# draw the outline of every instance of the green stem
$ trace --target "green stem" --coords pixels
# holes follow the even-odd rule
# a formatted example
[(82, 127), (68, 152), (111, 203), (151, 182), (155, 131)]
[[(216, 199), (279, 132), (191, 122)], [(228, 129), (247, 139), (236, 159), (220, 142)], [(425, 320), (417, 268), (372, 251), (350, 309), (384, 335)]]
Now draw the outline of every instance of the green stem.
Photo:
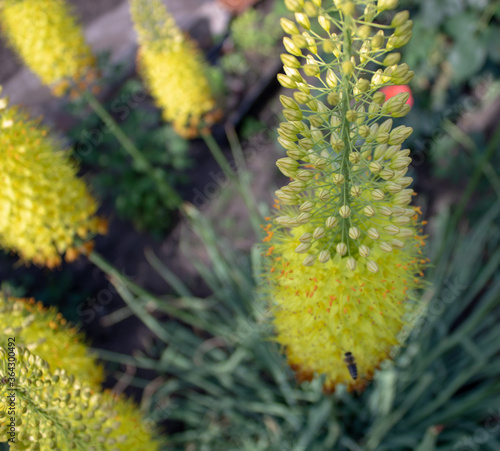
[[(250, 214), (250, 218), (252, 227), (258, 236), (260, 233), (260, 214), (259, 214), (254, 201), (251, 199), (250, 188), (238, 175), (231, 167), (218, 144), (211, 134), (203, 134), (202, 137), (217, 163), (235, 186), (242, 198)], [(237, 164), (239, 159), (243, 159), (243, 155), (238, 155), (238, 149), (232, 147), (232, 151), (235, 156)], [(235, 146), (235, 136), (230, 139), (231, 146)], [(244, 170), (244, 166), (240, 169)], [(236, 158), (237, 154), (239, 158)]]
[(132, 158), (134, 167), (137, 171), (149, 174), (155, 182), (158, 188), (165, 197), (165, 203), (170, 208), (175, 208), (183, 201), (177, 193), (163, 177), (161, 171), (156, 171), (150, 163), (144, 156), (130, 139), (123, 131), (112, 117), (106, 110), (97, 98), (87, 89), (84, 96), (89, 105), (103, 122), (109, 130), (115, 137), (122, 146), (126, 153)]

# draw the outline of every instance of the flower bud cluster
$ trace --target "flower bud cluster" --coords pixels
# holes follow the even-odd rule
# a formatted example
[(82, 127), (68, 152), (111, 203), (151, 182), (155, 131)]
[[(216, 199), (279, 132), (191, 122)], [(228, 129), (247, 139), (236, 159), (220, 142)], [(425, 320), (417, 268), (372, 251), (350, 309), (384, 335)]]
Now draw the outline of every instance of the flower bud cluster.
[(218, 112), (214, 112), (215, 103), (206, 74), (208, 66), (194, 42), (183, 34), (160, 0), (131, 0), (131, 14), (138, 37), (139, 42), (138, 59), (138, 69), (152, 95), (163, 112), (164, 120), (172, 122), (177, 133), (184, 137), (191, 138), (197, 136), (204, 127), (209, 126), (217, 119)]
[(83, 31), (72, 14), (66, 2), (62, 0), (2, 0), (0, 4), (0, 27), (5, 34), (9, 43), (31, 70), (38, 75), (43, 83), (53, 87), (54, 94), (61, 95), (65, 93), (70, 86), (76, 84), (79, 91), (83, 90), (96, 76), (96, 62), (91, 50), (85, 40)]
[[(276, 217), (267, 230), (269, 272), (268, 295), (273, 299), (274, 319), (278, 342), (284, 346), (289, 362), (300, 380), (311, 380), (315, 375), (325, 374), (325, 390), (331, 390), (339, 383), (347, 383), (350, 388), (362, 389), (377, 367), (399, 343), (397, 337), (406, 323), (406, 315), (412, 307), (413, 291), (420, 283), (418, 276), (426, 262), (420, 249), (424, 244), (418, 229), (418, 208), (409, 206), (414, 195), (407, 169), (411, 162), (410, 151), (403, 146), (413, 129), (405, 126), (395, 126), (393, 120), (409, 113), (408, 93), (402, 93), (387, 100), (380, 88), (409, 82), (413, 75), (396, 50), (406, 44), (411, 36), (412, 22), (407, 11), (395, 14), (389, 26), (377, 23), (379, 15), (398, 6), (398, 0), (333, 0), (285, 0), (286, 7), (295, 14), (295, 20), (281, 19), (281, 26), (288, 35), (284, 39), (286, 53), (281, 56), (285, 72), (277, 77), (283, 87), (293, 90), (291, 94), (281, 96), (285, 121), (280, 124), (278, 140), (288, 155), (277, 160), (277, 167), (291, 181), (276, 192)], [(353, 381), (342, 359), (345, 352), (351, 352), (357, 360), (359, 379)]]
[(6, 98), (0, 98), (0, 139), (2, 146), (0, 157), (0, 172), (2, 176), (0, 187), (0, 244), (5, 248), (17, 252), (23, 260), (52, 268), (60, 264), (62, 255), (66, 253), (67, 258), (76, 256), (80, 245), (77, 241), (85, 240), (99, 232), (104, 233), (106, 229), (104, 222), (95, 216), (97, 205), (83, 181), (77, 177), (77, 169), (55, 139), (49, 134), (49, 130), (30, 118), (16, 107), (9, 107)]
[[(53, 366), (58, 362), (49, 354), (50, 364), (35, 351), (48, 352), (38, 345), (44, 339), (42, 330), (44, 326), (43, 309), (34, 304), (12, 299), (1, 305), (2, 313), (17, 318), (16, 312), (27, 310), (28, 305), (37, 307), (31, 316), (26, 316), (24, 326), (14, 327), (13, 332), (21, 337), (14, 347), (0, 348), (0, 437), (0, 441), (7, 442), (12, 426), (15, 431), (16, 449), (26, 450), (31, 449), (140, 450), (146, 449), (159, 450), (160, 444), (154, 436), (150, 426), (141, 423), (141, 413), (131, 401), (114, 395), (108, 391), (101, 391), (99, 384), (85, 382), (89, 379), (85, 372), (88, 368), (81, 362), (82, 356), (72, 355), (69, 351), (78, 349), (74, 346), (75, 336), (59, 333), (60, 346), (68, 348), (62, 368)], [(31, 327), (27, 323), (39, 325), (40, 331), (39, 336), (24, 334), (25, 329)], [(78, 371), (70, 373), (67, 368)], [(82, 358), (91, 362), (88, 356)], [(36, 341), (29, 342), (28, 337)], [(58, 318), (61, 325), (63, 320)]]
[[(405, 116), (410, 110), (408, 103), (409, 93), (402, 93), (387, 100), (379, 88), (392, 85), (409, 83), (413, 75), (406, 64), (398, 64), (402, 55), (391, 51), (406, 44), (411, 36), (412, 22), (407, 11), (396, 14), (391, 23), (392, 34), (383, 32), (387, 28), (373, 22), (381, 12), (391, 9), (394, 2), (357, 1), (337, 1), (334, 8), (325, 9), (320, 1), (312, 2), (289, 0), (286, 6), (295, 13), (295, 22), (283, 18), (280, 23), (288, 36), (283, 39), (288, 53), (282, 55), (285, 73), (278, 76), (282, 86), (295, 90), (292, 96), (280, 96), (286, 122), (280, 123), (278, 140), (288, 155), (276, 161), (280, 171), (293, 180), (275, 193), (281, 205), (293, 206), (275, 220), (278, 224), (290, 228), (310, 224), (311, 230), (324, 226), (327, 230), (321, 237), (298, 247), (298, 252), (304, 254), (304, 264), (326, 263), (338, 250), (346, 248), (345, 263), (354, 270), (361, 258), (375, 273), (377, 267), (369, 258), (369, 253), (360, 251), (360, 246), (376, 247), (388, 252), (394, 247), (392, 241), (397, 239), (396, 246), (407, 232), (400, 229), (411, 222), (414, 211), (408, 208), (413, 192), (409, 187), (412, 180), (406, 176), (411, 159), (409, 150), (401, 147), (413, 130), (404, 126), (394, 127), (392, 118)], [(375, 63), (384, 65), (386, 69), (368, 70)], [(331, 15), (332, 9), (338, 12), (340, 19)], [(323, 35), (315, 33), (318, 26)], [(318, 21), (315, 29), (311, 21)]]

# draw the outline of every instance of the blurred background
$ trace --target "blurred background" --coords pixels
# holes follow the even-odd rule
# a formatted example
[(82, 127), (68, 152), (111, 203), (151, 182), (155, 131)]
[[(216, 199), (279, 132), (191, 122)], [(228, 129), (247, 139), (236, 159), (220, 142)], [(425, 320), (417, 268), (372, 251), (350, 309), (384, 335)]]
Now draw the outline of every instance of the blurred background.
[[(0, 83), (13, 104), (22, 105), (57, 131), (102, 205), (100, 213), (109, 220), (109, 234), (96, 239), (96, 249), (133, 283), (164, 299), (163, 307), (136, 293), (120, 292), (101, 271), (83, 258), (54, 271), (17, 265), (17, 258), (5, 251), (0, 256), (2, 291), (18, 296), (31, 296), (58, 308), (68, 320), (79, 323), (109, 369), (106, 384), (134, 397), (173, 440), (171, 449), (310, 449), (451, 449), (500, 449), (498, 438), (500, 427), (500, 334), (495, 330), (499, 301), (500, 124), (500, 0), (401, 0), (399, 9), (409, 9), (414, 23), (414, 38), (403, 50), (403, 59), (416, 74), (410, 85), (415, 105), (403, 122), (415, 129), (408, 145), (412, 151), (411, 173), (430, 236), (428, 254), (432, 262), (426, 276), (430, 283), (422, 298), (429, 310), (428, 319), (417, 331), (403, 357), (385, 370), (361, 398), (339, 391), (329, 404), (316, 383), (301, 391), (273, 346), (262, 341), (262, 315), (255, 306), (255, 274), (258, 261), (257, 235), (246, 205), (201, 139), (185, 140), (164, 122), (136, 72), (137, 41), (126, 0), (69, 0), (99, 61), (104, 80), (98, 98), (146, 157), (195, 209), (168, 208), (150, 179), (134, 169), (100, 119), (80, 101), (54, 97), (0, 39)], [(269, 211), (275, 190), (285, 181), (274, 164), (282, 154), (275, 130), (281, 120), (280, 88), (275, 76), (283, 69), (279, 57), (283, 50), (279, 17), (289, 15), (281, 0), (169, 0), (164, 2), (180, 27), (196, 41), (211, 65), (208, 75), (224, 118), (212, 130), (227, 159), (232, 160), (231, 146), (237, 134), (246, 166), (240, 172), (264, 216)], [(170, 339), (160, 340), (149, 322), (152, 317), (168, 331)], [(192, 318), (221, 324), (219, 330), (206, 330)], [(128, 294), (137, 301), (142, 313), (132, 311)], [(247, 400), (244, 408), (228, 400)], [(217, 398), (219, 407), (209, 405)]]

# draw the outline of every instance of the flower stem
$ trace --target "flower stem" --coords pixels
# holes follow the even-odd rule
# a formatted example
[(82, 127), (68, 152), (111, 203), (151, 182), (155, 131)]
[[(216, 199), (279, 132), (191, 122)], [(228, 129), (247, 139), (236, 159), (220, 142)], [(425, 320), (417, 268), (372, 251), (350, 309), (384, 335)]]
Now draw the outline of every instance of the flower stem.
[(132, 158), (134, 167), (137, 171), (145, 173), (151, 176), (155, 182), (159, 190), (165, 197), (165, 203), (170, 208), (176, 208), (182, 202), (181, 198), (170, 184), (165, 179), (162, 175), (161, 171), (156, 171), (150, 163), (139, 150), (131, 140), (123, 131), (112, 117), (106, 110), (97, 98), (88, 90), (84, 94), (85, 99), (89, 105), (104, 123), (109, 130), (115, 137), (122, 146), (126, 153)]

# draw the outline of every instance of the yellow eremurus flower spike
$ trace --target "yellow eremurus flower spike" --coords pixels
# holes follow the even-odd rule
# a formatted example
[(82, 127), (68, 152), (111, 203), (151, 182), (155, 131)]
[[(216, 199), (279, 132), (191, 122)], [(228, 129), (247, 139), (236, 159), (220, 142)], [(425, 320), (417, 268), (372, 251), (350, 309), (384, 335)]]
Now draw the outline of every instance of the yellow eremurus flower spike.
[(61, 258), (68, 250), (74, 256), (76, 247), (80, 246), (82, 240), (86, 240), (101, 231), (101, 220), (95, 216), (97, 205), (83, 181), (77, 177), (77, 169), (49, 131), (36, 120), (32, 120), (17, 108), (8, 106), (0, 111), (0, 141), (2, 146), (0, 150), (0, 245), (19, 254), (23, 260), (51, 268), (61, 264)]
[(160, 0), (131, 0), (131, 14), (138, 37), (139, 44), (138, 57), (138, 69), (153, 97), (162, 109), (165, 120), (173, 123), (175, 130), (181, 135), (189, 138), (197, 136), (202, 128), (210, 125), (215, 119), (215, 115), (212, 111), (216, 105), (206, 75), (207, 66), (195, 43), (183, 34)]
[(95, 59), (90, 48), (85, 41), (83, 31), (72, 14), (66, 3), (62, 0), (3, 0), (0, 4), (0, 27), (6, 36), (9, 43), (27, 65), (41, 80), (45, 84), (52, 87), (55, 95), (62, 95), (71, 84), (78, 84), (90, 81), (94, 76)]
[[(292, 97), (282, 97), (286, 122), (280, 124), (280, 142), (287, 151), (287, 157), (278, 160), (277, 167), (293, 181), (275, 193), (280, 201), (279, 216), (264, 241), (269, 243), (266, 254), (269, 265), (267, 291), (271, 300), (277, 341), (284, 346), (289, 362), (300, 380), (310, 380), (316, 375), (325, 375), (325, 390), (332, 391), (338, 383), (346, 383), (349, 388), (362, 389), (379, 364), (390, 355), (415, 306), (412, 292), (419, 286), (422, 263), (417, 217), (413, 209), (407, 208), (414, 192), (406, 187), (412, 182), (406, 175), (411, 159), (407, 150), (401, 150), (402, 144), (411, 134), (411, 128), (402, 126), (393, 129), (393, 117), (404, 116), (410, 108), (402, 109), (406, 97), (387, 102), (380, 87), (406, 82), (412, 75), (405, 64), (398, 65), (400, 56), (388, 60), (395, 63), (374, 73), (366, 65), (386, 61), (390, 50), (403, 45), (410, 39), (412, 23), (408, 14), (399, 14), (393, 24), (394, 33), (387, 36), (373, 20), (380, 12), (394, 8), (397, 2), (386, 0), (368, 0), (353, 2), (340, 0), (334, 4), (340, 11), (340, 20), (329, 20), (329, 12), (320, 6), (309, 19), (318, 21), (324, 32), (299, 49), (306, 61), (299, 66), (290, 58), (282, 57), (286, 75), (278, 78), (284, 87), (297, 90)], [(295, 14), (297, 25), (288, 23), (286, 28), (291, 36), (286, 42), (300, 43), (296, 29), (308, 29), (308, 10), (303, 2), (289, 0), (286, 4)], [(329, 62), (318, 57), (314, 49), (320, 44), (338, 57)], [(286, 48), (293, 56), (298, 52), (290, 45)], [(332, 23), (339, 23), (340, 30), (330, 30)], [(346, 366), (346, 362), (355, 362), (356, 368)], [(323, 81), (318, 87), (317, 76)]]

